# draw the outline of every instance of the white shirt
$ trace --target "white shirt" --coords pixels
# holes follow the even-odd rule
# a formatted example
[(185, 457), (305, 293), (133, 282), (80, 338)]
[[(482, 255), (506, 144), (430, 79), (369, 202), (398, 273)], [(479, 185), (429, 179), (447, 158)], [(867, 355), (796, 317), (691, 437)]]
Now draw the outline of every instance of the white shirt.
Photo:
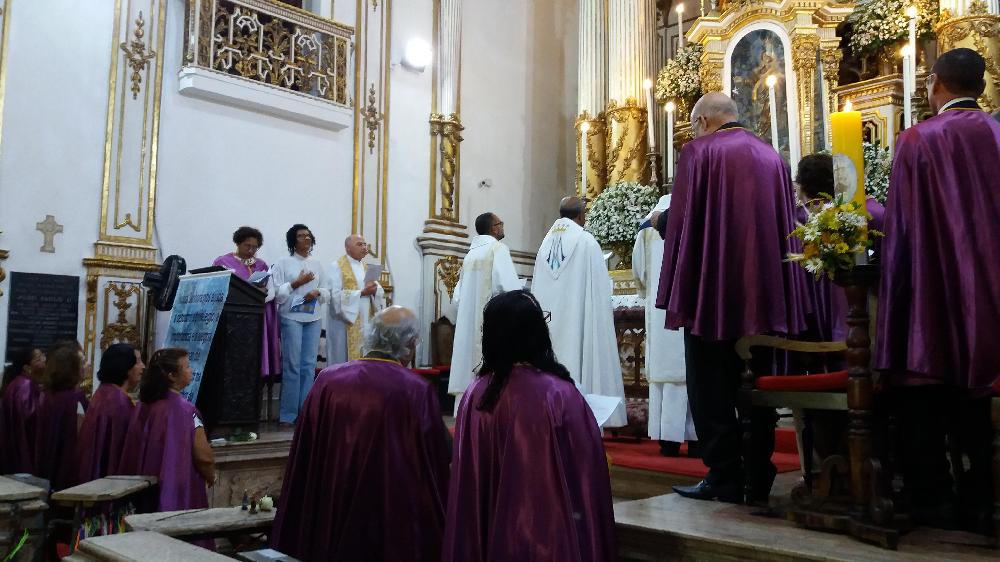
[(961, 102), (967, 101), (971, 101), (975, 102), (977, 99), (970, 97), (959, 97), (961, 98), (956, 98), (944, 104), (939, 110), (938, 115), (954, 105)]
[[(330, 282), (326, 267), (317, 259), (310, 257), (305, 258), (296, 253), (278, 260), (271, 268), (272, 277), (276, 290), (275, 300), (278, 305), (279, 313), (282, 317), (304, 323), (320, 320), (322, 311), (319, 305), (329, 301), (330, 291)], [(297, 297), (303, 297), (314, 289), (319, 289), (319, 297), (313, 313), (299, 312), (291, 312), (290, 308)], [(292, 284), (304, 270), (310, 271), (315, 275), (313, 280), (293, 289)]]

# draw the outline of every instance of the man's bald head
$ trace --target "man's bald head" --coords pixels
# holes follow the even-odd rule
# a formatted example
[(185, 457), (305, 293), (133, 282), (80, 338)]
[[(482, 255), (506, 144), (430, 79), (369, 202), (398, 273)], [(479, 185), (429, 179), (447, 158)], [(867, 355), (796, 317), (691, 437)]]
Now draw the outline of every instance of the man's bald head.
[(573, 220), (582, 226), (585, 221), (585, 215), (586, 205), (584, 200), (575, 196), (564, 197), (561, 201), (559, 209), (560, 213), (560, 217)]
[(360, 261), (368, 254), (368, 245), (364, 238), (358, 234), (352, 234), (345, 239), (345, 252), (353, 259)]
[(714, 132), (724, 124), (739, 120), (737, 104), (728, 96), (720, 92), (711, 92), (704, 95), (695, 103), (690, 116), (695, 139)]

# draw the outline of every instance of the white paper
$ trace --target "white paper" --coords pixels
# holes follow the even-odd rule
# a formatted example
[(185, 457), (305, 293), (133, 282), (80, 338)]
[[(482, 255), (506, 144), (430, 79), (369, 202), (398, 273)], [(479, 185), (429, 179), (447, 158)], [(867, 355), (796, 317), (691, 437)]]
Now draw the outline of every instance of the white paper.
[(254, 273), (248, 278), (248, 282), (252, 284), (259, 285), (263, 284), (271, 275), (269, 271), (259, 271)]
[(368, 283), (377, 282), (380, 276), (383, 269), (381, 265), (377, 264), (368, 264), (366, 270), (365, 277), (362, 286), (363, 287), (368, 285)]
[(586, 394), (585, 398), (594, 415), (599, 427), (603, 427), (619, 407), (623, 407), (623, 398), (615, 396), (608, 396), (592, 394)]

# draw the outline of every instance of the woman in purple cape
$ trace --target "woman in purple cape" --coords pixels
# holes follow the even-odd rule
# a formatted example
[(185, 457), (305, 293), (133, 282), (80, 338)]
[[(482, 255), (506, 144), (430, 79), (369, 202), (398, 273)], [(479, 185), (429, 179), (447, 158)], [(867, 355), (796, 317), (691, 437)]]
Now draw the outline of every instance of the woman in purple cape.
[(36, 421), (36, 412), (41, 396), (41, 387), (39, 382), (45, 367), (45, 354), (41, 349), (27, 347), (12, 350), (8, 357), (10, 363), (4, 373), (0, 393), (0, 474), (23, 473), (32, 473), (34, 464), (34, 448)]
[(562, 562), (617, 560), (616, 543), (609, 474), (600, 431), (593, 414), (564, 366), (555, 357), (542, 309), (530, 292), (519, 290), (496, 295), (485, 306), (483, 329), (483, 363), (475, 380), (464, 395), (458, 412), (442, 560), (468, 562), (487, 561), (558, 560)]
[(126, 437), (118, 470), (121, 474), (157, 476), (159, 484), (158, 497), (155, 506), (149, 506), (149, 511), (170, 511), (208, 507), (206, 484), (214, 484), (214, 458), (197, 409), (181, 395), (179, 391), (191, 383), (192, 377), (187, 351), (177, 348), (166, 348), (155, 351), (141, 379), (139, 395), (141, 403), (134, 413)]
[(34, 475), (49, 480), (52, 491), (63, 490), (79, 483), (76, 453), (78, 432), (88, 405), (84, 392), (78, 387), (84, 375), (86, 364), (80, 344), (74, 341), (58, 344), (48, 353), (43, 380), (44, 392), (36, 414), (37, 426), (34, 461)]
[(120, 343), (112, 345), (102, 353), (100, 367), (97, 376), (101, 384), (94, 394), (83, 421), (78, 440), (77, 453), (79, 472), (79, 483), (88, 482), (117, 472), (125, 437), (134, 409), (133, 403), (128, 394), (136, 389), (145, 366), (138, 351), (128, 344)]
[[(212, 265), (226, 267), (243, 280), (248, 280), (253, 273), (268, 271), (268, 264), (263, 260), (256, 257), (256, 253), (263, 244), (263, 235), (258, 229), (247, 226), (241, 226), (233, 233), (233, 241), (236, 245), (235, 251), (215, 259)], [(274, 299), (275, 293), (273, 284), (268, 280), (265, 285), (257, 287), (268, 294), (265, 300), (261, 364), (261, 374), (266, 377), (281, 374), (281, 356), (279, 336), (279, 322)]]

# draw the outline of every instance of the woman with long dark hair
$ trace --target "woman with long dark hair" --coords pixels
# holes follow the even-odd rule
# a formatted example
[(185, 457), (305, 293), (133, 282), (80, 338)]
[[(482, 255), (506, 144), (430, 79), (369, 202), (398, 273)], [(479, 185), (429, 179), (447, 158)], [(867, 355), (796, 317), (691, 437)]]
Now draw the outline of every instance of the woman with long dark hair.
[(80, 482), (87, 482), (112, 474), (116, 474), (126, 433), (134, 410), (133, 403), (128, 394), (136, 389), (145, 366), (138, 350), (124, 343), (110, 345), (102, 354), (97, 377), (101, 384), (94, 393), (79, 434), (77, 453)]
[(443, 552), (444, 561), (528, 560), (595, 561), (617, 559), (609, 474), (600, 432), (593, 414), (565, 367), (559, 363), (553, 352), (545, 314), (531, 292), (519, 290), (496, 295), (485, 305), (482, 337), (483, 365), (464, 395), (458, 412)]
[(12, 350), (7, 357), (9, 363), (4, 371), (2, 385), (0, 385), (0, 452), (0, 474), (23, 473), (33, 473), (36, 424), (36, 412), (41, 396), (41, 388), (39, 381), (43, 373), (46, 359), (43, 351), (29, 346)]
[(42, 383), (44, 389), (40, 405), (36, 413), (37, 427), (34, 456), (34, 475), (50, 480), (52, 491), (63, 490), (79, 483), (76, 456), (77, 437), (88, 403), (84, 393), (79, 387), (84, 375), (86, 364), (81, 346), (75, 341), (58, 343), (48, 352)]
[(156, 506), (147, 506), (152, 511), (168, 511), (204, 508), (208, 506), (206, 486), (214, 484), (214, 459), (200, 415), (194, 405), (187, 401), (179, 392), (191, 382), (192, 376), (187, 351), (177, 348), (166, 348), (155, 351), (140, 381), (139, 399), (141, 403), (133, 416), (126, 436), (118, 469), (118, 473), (156, 476), (159, 481), (159, 494)]

